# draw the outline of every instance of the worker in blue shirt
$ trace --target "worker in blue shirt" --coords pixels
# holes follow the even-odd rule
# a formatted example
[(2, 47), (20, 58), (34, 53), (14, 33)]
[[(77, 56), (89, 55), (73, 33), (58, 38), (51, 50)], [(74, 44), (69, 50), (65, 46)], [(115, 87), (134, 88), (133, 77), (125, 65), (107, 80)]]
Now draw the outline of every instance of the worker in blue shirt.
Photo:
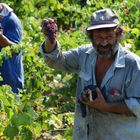
[[(1, 3), (0, 4), (0, 53), (2, 49), (3, 48), (8, 46), (12, 47), (13, 44), (17, 44), (22, 41), (22, 26), (20, 21), (13, 11), (7, 4)], [(14, 93), (18, 93), (18, 89), (22, 89), (24, 85), (24, 74), (22, 60), (22, 56), (21, 51), (20, 49), (18, 53), (12, 52), (12, 57), (8, 59), (3, 58), (3, 62), (1, 67), (0, 65), (0, 72), (3, 79), (4, 80), (0, 81), (0, 86), (7, 84), (7, 85), (11, 86), (12, 90)]]

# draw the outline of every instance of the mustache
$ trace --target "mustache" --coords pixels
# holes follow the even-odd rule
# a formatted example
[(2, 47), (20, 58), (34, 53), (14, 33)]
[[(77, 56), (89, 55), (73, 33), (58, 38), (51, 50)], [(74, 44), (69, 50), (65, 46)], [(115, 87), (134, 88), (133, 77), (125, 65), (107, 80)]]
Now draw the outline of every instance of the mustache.
[(112, 45), (110, 44), (108, 44), (104, 46), (102, 45), (96, 45), (97, 48), (107, 48), (112, 49)]

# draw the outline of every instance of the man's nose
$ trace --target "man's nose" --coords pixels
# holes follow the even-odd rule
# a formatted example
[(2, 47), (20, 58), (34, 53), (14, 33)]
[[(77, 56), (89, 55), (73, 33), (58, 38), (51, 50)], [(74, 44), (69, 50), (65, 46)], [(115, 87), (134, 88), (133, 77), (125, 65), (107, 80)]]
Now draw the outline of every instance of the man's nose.
[(101, 41), (101, 45), (104, 46), (105, 46), (109, 43), (108, 42), (106, 39), (102, 39)]

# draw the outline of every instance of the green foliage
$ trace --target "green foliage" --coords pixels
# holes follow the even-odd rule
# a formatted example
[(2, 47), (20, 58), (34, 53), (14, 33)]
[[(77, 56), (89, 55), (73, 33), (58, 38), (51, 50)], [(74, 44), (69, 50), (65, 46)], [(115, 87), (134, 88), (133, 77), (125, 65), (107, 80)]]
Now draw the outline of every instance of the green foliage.
[(15, 126), (13, 126), (9, 124), (5, 129), (4, 131), (4, 135), (8, 137), (10, 140), (14, 139), (14, 138), (19, 132), (18, 128)]
[(17, 113), (19, 114), (15, 114), (13, 115), (11, 120), (12, 124), (16, 125), (14, 126), (18, 126), (25, 125), (23, 126), (30, 125), (31, 125), (32, 121), (31, 123), (31, 117), (26, 113)]
[(0, 87), (0, 138), (7, 139), (18, 139), (27, 140), (43, 138), (46, 133), (48, 139), (54, 138), (58, 140), (72, 140), (72, 130), (74, 114), (75, 90), (77, 78), (77, 74), (70, 74), (51, 69), (46, 66), (40, 53), (39, 48), (44, 39), (44, 37), (40, 30), (41, 19), (51, 17), (56, 18), (59, 29), (59, 32), (57, 38), (61, 45), (63, 51), (77, 47), (83, 44), (89, 43), (89, 41), (85, 34), (85, 29), (90, 23), (90, 16), (94, 11), (103, 7), (111, 8), (118, 13), (122, 25), (125, 32), (125, 38), (122, 42), (123, 46), (127, 47), (140, 56), (140, 49), (139, 51), (140, 43), (140, 0), (131, 0), (116, 0), (118, 1), (110, 0), (90, 0), (84, 5), (80, 5), (79, 1), (71, 0), (32, 0), (28, 1), (24, 0), (0, 0), (4, 2), (10, 5), (21, 20), (23, 27), (23, 40), (21, 44), (10, 47), (3, 48), (0, 54), (0, 65), (2, 65), (2, 59), (8, 59), (12, 56), (11, 52), (18, 52), (22, 48), (23, 59), (25, 74), (25, 86), (24, 90), (21, 90), (19, 95), (14, 94), (9, 86), (4, 85)]
[(33, 139), (32, 133), (31, 130), (25, 127), (24, 127), (21, 132), (21, 139), (24, 140), (29, 140)]

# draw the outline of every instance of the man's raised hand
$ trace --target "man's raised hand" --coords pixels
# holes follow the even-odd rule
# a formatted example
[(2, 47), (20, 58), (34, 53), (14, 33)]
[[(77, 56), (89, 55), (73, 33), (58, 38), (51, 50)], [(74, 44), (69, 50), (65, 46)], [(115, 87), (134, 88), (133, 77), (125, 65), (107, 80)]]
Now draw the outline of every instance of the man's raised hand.
[(58, 30), (57, 24), (56, 23), (54, 19), (49, 18), (47, 19), (43, 19), (41, 26), (41, 30), (50, 41), (53, 45), (54, 44), (56, 43), (56, 34)]

